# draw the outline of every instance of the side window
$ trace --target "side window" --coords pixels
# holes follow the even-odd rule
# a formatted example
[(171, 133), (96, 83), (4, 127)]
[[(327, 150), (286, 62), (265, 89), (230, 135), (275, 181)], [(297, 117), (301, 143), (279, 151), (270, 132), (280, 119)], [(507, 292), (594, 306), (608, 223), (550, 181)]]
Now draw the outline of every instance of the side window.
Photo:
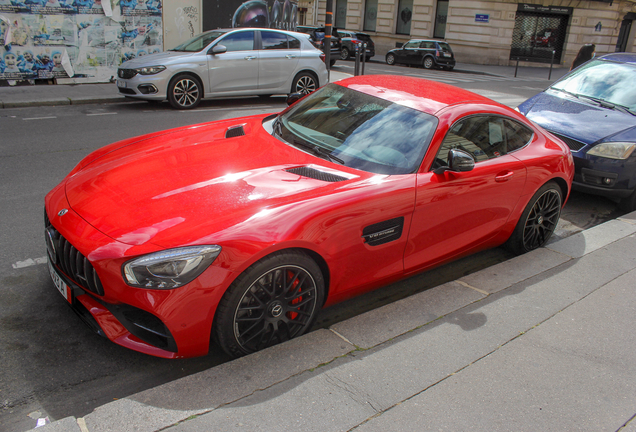
[(434, 49), (435, 47), (434, 42), (429, 42), (425, 41), (421, 43), (420, 48), (430, 49)]
[(460, 149), (472, 155), (476, 162), (480, 162), (499, 157), (507, 153), (507, 139), (508, 131), (504, 125), (504, 119), (496, 116), (488, 116), (478, 115), (465, 118), (455, 123), (451, 128), (444, 139), (436, 157), (436, 161), (433, 165), (433, 169), (446, 164), (448, 152), (452, 149)]
[(419, 46), (419, 42), (415, 41), (417, 42), (409, 42), (402, 47), (405, 49), (409, 49), (418, 48)]
[(301, 45), (301, 44), (300, 40), (299, 40), (294, 37), (287, 35), (289, 45), (289, 49), (300, 49)]
[(533, 131), (526, 126), (511, 120), (505, 119), (504, 121), (504, 125), (507, 141), (507, 151), (510, 152), (520, 149), (529, 143), (533, 136)]
[(263, 50), (282, 49), (288, 49), (287, 39), (287, 35), (281, 33), (266, 31), (261, 31), (262, 48)]
[(246, 31), (243, 32), (231, 34), (221, 40), (219, 43), (227, 47), (227, 52), (254, 50), (254, 31)]

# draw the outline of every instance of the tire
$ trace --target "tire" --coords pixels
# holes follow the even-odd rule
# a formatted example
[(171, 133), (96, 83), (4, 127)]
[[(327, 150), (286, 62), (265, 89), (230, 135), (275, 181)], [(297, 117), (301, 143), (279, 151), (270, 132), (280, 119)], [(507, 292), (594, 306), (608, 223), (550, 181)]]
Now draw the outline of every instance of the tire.
[(199, 105), (202, 97), (202, 86), (196, 77), (189, 75), (179, 75), (172, 79), (168, 87), (168, 99), (172, 107), (182, 110), (192, 109)]
[(553, 180), (544, 185), (534, 194), (520, 218), (511, 236), (505, 245), (509, 250), (518, 255), (525, 253), (543, 246), (547, 243), (555, 229), (559, 220), (562, 202), (562, 192), (560, 188)]
[(451, 66), (447, 67), (448, 72), (449, 71), (451, 71), (455, 68), (452, 66)]
[(431, 69), (435, 66), (433, 58), (429, 56), (425, 56), (427, 57), (424, 57), (422, 64), (425, 69)]
[(291, 89), (291, 93), (295, 93), (308, 94), (314, 91), (318, 88), (318, 84), (316, 78), (311, 73), (307, 72), (300, 72), (293, 80)]
[(347, 60), (350, 56), (349, 50), (345, 47), (343, 47), (341, 51), (341, 54), (340, 59), (343, 60)]
[(330, 59), (330, 67), (334, 65), (336, 63), (337, 59)]
[(242, 273), (232, 284), (221, 300), (218, 307), (213, 332), (217, 343), (231, 356), (238, 357), (257, 351), (302, 335), (311, 328), (324, 301), (324, 279), (319, 267), (311, 258), (303, 253), (294, 251), (286, 251), (271, 255), (255, 263)]
[(619, 204), (619, 208), (622, 210), (629, 212), (636, 210), (636, 189), (631, 195), (627, 197), (620, 200)]
[(389, 65), (394, 65), (395, 63), (395, 55), (390, 53), (386, 55), (386, 63)]

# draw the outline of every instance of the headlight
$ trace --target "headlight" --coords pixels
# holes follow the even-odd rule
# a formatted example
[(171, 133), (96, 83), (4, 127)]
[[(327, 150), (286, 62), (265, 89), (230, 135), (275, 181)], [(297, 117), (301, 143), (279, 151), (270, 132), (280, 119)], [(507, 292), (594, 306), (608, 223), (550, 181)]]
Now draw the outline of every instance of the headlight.
[(602, 143), (595, 146), (589, 151), (586, 153), (589, 155), (597, 156), (606, 158), (623, 160), (628, 158), (632, 153), (635, 147), (636, 147), (636, 143), (618, 142), (608, 142), (606, 143)]
[(123, 272), (126, 281), (130, 286), (153, 289), (173, 289), (189, 283), (197, 277), (214, 261), (221, 251), (221, 247), (216, 245), (208, 246), (193, 246), (167, 250), (150, 254), (130, 261), (124, 264)]
[(161, 72), (167, 68), (164, 66), (149, 66), (151, 67), (147, 67), (137, 68), (136, 70), (139, 74), (144, 75), (150, 75), (157, 74)]

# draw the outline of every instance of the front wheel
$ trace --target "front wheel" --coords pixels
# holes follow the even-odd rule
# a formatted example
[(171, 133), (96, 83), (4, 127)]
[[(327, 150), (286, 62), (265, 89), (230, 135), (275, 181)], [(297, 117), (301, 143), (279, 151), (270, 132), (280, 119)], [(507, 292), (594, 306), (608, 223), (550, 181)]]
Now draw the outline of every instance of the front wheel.
[(388, 65), (392, 65), (395, 64), (395, 55), (390, 53), (386, 55), (386, 62)]
[(434, 66), (434, 62), (432, 57), (428, 56), (423, 59), (423, 67), (426, 69), (432, 69)]
[(559, 220), (562, 203), (562, 192), (560, 188), (553, 180), (544, 185), (534, 194), (523, 213), (517, 224), (513, 233), (507, 242), (506, 247), (514, 253), (519, 255), (533, 250), (543, 246), (547, 243), (555, 229)]
[(294, 251), (287, 251), (271, 255), (252, 265), (236, 279), (220, 301), (213, 331), (219, 345), (231, 356), (237, 357), (251, 353), (302, 335), (310, 329), (323, 303), (324, 289), (324, 280), (319, 267), (312, 259), (303, 253)]
[(171, 82), (168, 89), (168, 99), (172, 107), (183, 110), (186, 109), (192, 109), (199, 105), (202, 97), (202, 87), (198, 80), (192, 76), (188, 75), (182, 75), (174, 78)]
[(619, 204), (619, 208), (625, 211), (631, 212), (635, 210), (636, 210), (636, 190), (634, 190), (629, 196), (620, 200)]
[(318, 85), (317, 81), (313, 75), (307, 72), (301, 72), (296, 76), (292, 82), (291, 93), (300, 93), (304, 95), (311, 93), (317, 89)]
[(340, 59), (342, 60), (346, 60), (348, 59), (350, 55), (349, 50), (345, 47), (343, 47), (341, 51), (341, 54)]

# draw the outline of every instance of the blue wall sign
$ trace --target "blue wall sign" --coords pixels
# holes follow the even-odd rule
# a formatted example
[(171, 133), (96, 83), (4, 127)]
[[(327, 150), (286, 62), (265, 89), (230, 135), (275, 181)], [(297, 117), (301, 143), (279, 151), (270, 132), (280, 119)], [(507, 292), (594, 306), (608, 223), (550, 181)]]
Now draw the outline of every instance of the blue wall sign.
[(487, 14), (476, 14), (475, 17), (475, 21), (478, 22), (489, 22), (489, 15)]

